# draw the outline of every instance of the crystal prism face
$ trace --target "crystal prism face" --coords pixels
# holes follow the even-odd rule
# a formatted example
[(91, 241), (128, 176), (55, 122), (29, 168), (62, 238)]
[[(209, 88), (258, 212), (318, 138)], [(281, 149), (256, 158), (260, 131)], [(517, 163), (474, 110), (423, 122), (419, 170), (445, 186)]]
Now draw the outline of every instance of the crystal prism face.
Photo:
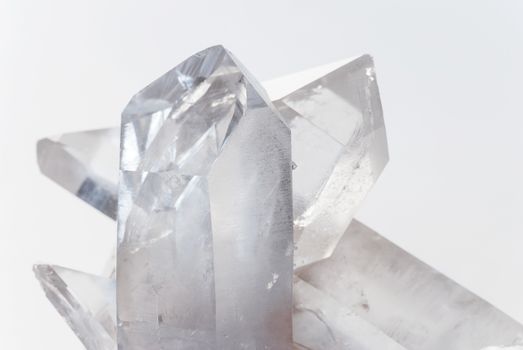
[(96, 276), (58, 266), (46, 265), (34, 265), (34, 271), (36, 276), (50, 301), (64, 318), (88, 350), (116, 350), (116, 316), (115, 293), (115, 284), (114, 280)]
[(66, 189), (111, 218), (116, 219), (118, 170), (116, 165), (118, 161), (119, 133), (118, 129), (101, 129), (88, 131), (64, 134), (54, 138), (46, 138), (39, 141), (37, 145), (37, 158), (41, 172)]
[(351, 221), (356, 209), (377, 179), (387, 162), (388, 158), (385, 130), (382, 111), (372, 57), (364, 55), (274, 102), (292, 130), (293, 161), (297, 166), (293, 174), (293, 190), (296, 248), (294, 262), (296, 268), (329, 257)]
[[(300, 269), (298, 277), (325, 295), (323, 298), (332, 298), (340, 308), (348, 308), (355, 317), (359, 317), (381, 331), (406, 349), (421, 350), (437, 350), (490, 349), (499, 346), (509, 346), (523, 343), (523, 326), (478, 297), (407, 253), (359, 222), (354, 220), (338, 245), (334, 253), (330, 258)], [(329, 314), (325, 323), (331, 322)]]
[(228, 52), (221, 47), (213, 47), (195, 55), (154, 82), (134, 97), (124, 111), (122, 118), (121, 161), (118, 221), (119, 225), (117, 263), (118, 345), (121, 350), (186, 349), (292, 349), (292, 257), (293, 247), (292, 214), (291, 149), (290, 131), (264, 92)]

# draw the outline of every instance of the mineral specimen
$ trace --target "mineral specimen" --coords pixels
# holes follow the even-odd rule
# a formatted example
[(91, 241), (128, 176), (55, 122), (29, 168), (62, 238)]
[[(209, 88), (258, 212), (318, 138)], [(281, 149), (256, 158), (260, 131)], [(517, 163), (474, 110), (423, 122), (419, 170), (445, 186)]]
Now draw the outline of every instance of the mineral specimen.
[[(489, 350), (522, 348), (523, 327), (500, 311), (399, 248), (353, 218), (354, 212), (381, 172), (388, 159), (385, 131), (372, 58), (366, 55), (276, 79), (265, 84), (268, 96), (232, 55), (220, 46), (199, 52), (135, 95), (122, 115), (120, 189), (117, 185), (120, 130), (116, 128), (67, 134), (38, 142), (38, 161), (43, 173), (111, 218), (118, 216), (118, 277), (111, 271), (103, 278), (54, 266), (38, 265), (34, 270), (48, 296), (89, 350), (133, 350), (189, 349), (424, 350)], [(294, 278), (292, 274), (292, 230), (294, 234)], [(118, 324), (116, 320), (116, 299), (118, 304)], [(291, 198), (291, 162), (293, 170)]]
[[(428, 266), (356, 220), (353, 220), (331, 258), (303, 269), (295, 276), (293, 321), (294, 341), (298, 349), (331, 350), (345, 349), (352, 350), (459, 350), (466, 349), (489, 350), (519, 350), (523, 345), (523, 326), (477, 296)], [(96, 292), (100, 290), (99, 283), (85, 277), (84, 290)], [(115, 291), (104, 288), (106, 304), (111, 305)], [(76, 304), (84, 304), (85, 293)], [(83, 311), (83, 317), (93, 317)]]

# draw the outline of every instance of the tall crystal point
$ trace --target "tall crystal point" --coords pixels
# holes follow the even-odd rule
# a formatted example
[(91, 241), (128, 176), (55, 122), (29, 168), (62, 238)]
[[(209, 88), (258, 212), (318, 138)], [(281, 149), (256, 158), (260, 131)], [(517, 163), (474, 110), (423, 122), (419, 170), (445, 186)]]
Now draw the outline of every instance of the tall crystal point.
[(266, 349), (283, 350), (292, 348), (292, 211), (290, 131), (264, 92), (230, 53), (218, 45), (198, 53), (170, 71), (133, 97), (123, 113), (122, 124), (118, 221), (117, 286), (118, 321), (118, 347), (122, 350), (197, 349), (201, 350)]
[[(318, 78), (307, 81), (310, 77), (303, 73), (285, 79), (306, 82), (304, 86), (275, 101), (275, 104), (287, 122), (292, 131), (293, 161), (297, 166), (293, 174), (295, 233), (296, 250), (294, 260), (296, 268), (327, 258), (331, 255), (353, 218), (355, 211), (379, 176), (388, 160), (388, 155), (384, 121), (372, 57), (367, 54), (348, 62), (340, 62), (338, 67), (329, 66), (316, 72), (312, 76), (320, 74)], [(279, 82), (284, 83), (284, 77)]]

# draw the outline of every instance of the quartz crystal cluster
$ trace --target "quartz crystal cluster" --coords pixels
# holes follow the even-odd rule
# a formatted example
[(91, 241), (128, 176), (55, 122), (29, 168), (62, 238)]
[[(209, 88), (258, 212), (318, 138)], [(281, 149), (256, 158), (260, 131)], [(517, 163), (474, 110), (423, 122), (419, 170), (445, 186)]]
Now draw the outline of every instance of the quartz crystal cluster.
[(372, 57), (366, 55), (309, 70), (261, 84), (224, 48), (218, 45), (195, 54), (137, 93), (123, 111), (121, 127), (66, 134), (37, 142), (39, 169), (47, 176), (118, 223), (116, 252), (105, 275), (96, 276), (53, 265), (36, 265), (34, 271), (48, 297), (88, 350), (270, 350), (302, 349), (315, 350), (474, 350), (519, 349), (523, 342), (523, 327), (483, 300), (405, 252), (353, 218), (356, 209), (379, 176), (388, 159), (385, 129)]

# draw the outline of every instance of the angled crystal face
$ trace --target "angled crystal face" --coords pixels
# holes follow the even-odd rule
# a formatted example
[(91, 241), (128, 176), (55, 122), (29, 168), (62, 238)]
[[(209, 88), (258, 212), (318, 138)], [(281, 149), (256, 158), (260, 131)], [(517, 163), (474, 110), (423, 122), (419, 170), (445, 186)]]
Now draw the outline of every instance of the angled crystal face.
[(294, 262), (296, 268), (329, 257), (351, 221), (356, 209), (377, 179), (388, 160), (386, 137), (382, 111), (372, 57), (364, 55), (341, 66), (276, 101), (276, 105), (292, 130), (293, 161), (297, 166), (293, 173), (293, 192), (296, 248)]
[(523, 326), (519, 324), (483, 300), (418, 260), (354, 219), (330, 258), (300, 269), (298, 275), (301, 279), (332, 298), (342, 307), (350, 309), (353, 313), (374, 326), (407, 349), (424, 350), (442, 350), (484, 349), (493, 346), (509, 346), (522, 343)]
[(48, 265), (34, 265), (34, 272), (48, 298), (83, 343), (87, 350), (116, 350), (116, 316), (115, 293), (115, 281), (110, 279), (92, 275), (58, 266)]
[(116, 219), (118, 168), (117, 170), (119, 139), (119, 129), (103, 129), (63, 134), (57, 137), (41, 139), (37, 144), (37, 157), (39, 166), (42, 173), (56, 182), (67, 190), (108, 216)]
[(272, 104), (250, 76), (224, 48), (213, 47), (195, 55), (157, 80), (133, 97), (122, 116), (120, 180), (118, 221), (119, 225), (117, 262), (118, 338), (119, 349), (287, 349), (292, 349), (292, 200), (290, 131)]

